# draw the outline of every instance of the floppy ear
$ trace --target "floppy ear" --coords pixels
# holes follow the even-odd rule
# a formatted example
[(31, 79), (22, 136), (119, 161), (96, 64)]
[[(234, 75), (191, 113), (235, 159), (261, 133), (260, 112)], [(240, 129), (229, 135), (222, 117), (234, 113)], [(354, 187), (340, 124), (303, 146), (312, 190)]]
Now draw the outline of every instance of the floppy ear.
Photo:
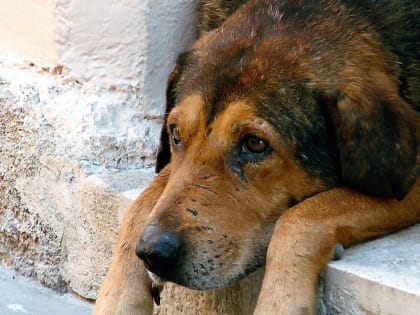
[(166, 126), (167, 119), (170, 111), (175, 106), (176, 96), (176, 87), (179, 75), (176, 67), (169, 76), (167, 85), (166, 96), (166, 107), (164, 115), (164, 122), (161, 130), (160, 141), (160, 145), (158, 150), (157, 157), (155, 172), (158, 173), (170, 162), (170, 156), (171, 156), (168, 132)]
[(363, 192), (385, 197), (395, 197), (401, 200), (412, 186), (419, 172), (419, 160), (418, 155), (420, 139), (419, 132), (420, 121), (419, 114), (412, 109), (399, 95), (396, 86), (384, 75), (376, 75), (370, 86), (361, 86), (356, 84), (345, 86), (341, 91), (337, 101), (337, 105), (332, 111), (332, 117), (336, 130), (341, 166), (342, 180), (344, 184)]
[(169, 76), (167, 83), (166, 96), (166, 107), (164, 115), (164, 123), (161, 130), (160, 143), (157, 155), (157, 159), (155, 171), (157, 173), (162, 169), (170, 162), (171, 156), (169, 137), (168, 132), (166, 126), (167, 119), (170, 112), (176, 103), (177, 89), (178, 83), (181, 77), (184, 68), (186, 63), (188, 52), (184, 52), (178, 56), (177, 61), (175, 68)]

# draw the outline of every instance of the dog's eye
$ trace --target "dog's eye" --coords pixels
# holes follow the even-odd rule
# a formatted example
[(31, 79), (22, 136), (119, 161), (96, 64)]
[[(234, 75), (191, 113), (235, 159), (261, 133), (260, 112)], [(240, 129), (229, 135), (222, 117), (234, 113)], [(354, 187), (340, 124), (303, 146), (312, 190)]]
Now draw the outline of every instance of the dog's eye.
[(182, 140), (180, 132), (179, 127), (178, 127), (174, 125), (172, 126), (171, 127), (171, 131), (173, 144), (176, 146), (178, 146), (180, 145)]
[(242, 151), (252, 153), (259, 154), (263, 153), (267, 150), (268, 146), (267, 142), (264, 140), (256, 136), (257, 135), (249, 134), (251, 135), (247, 135), (243, 138), (242, 145)]

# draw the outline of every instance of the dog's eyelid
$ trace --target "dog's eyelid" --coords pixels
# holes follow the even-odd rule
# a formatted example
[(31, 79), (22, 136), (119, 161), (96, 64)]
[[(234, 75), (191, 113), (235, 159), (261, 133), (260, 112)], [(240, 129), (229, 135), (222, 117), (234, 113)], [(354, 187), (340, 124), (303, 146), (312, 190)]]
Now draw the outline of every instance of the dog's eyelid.
[(180, 127), (175, 123), (169, 123), (168, 127), (171, 141), (173, 146), (178, 150), (179, 150), (182, 144), (182, 137)]
[(177, 124), (173, 123), (168, 123), (167, 127), (169, 135), (172, 136), (173, 134), (174, 129), (179, 127), (177, 127)]
[(173, 108), (175, 109), (172, 109), (167, 118), (166, 123), (168, 130), (171, 131), (175, 126), (179, 125), (180, 115), (179, 109), (177, 108)]

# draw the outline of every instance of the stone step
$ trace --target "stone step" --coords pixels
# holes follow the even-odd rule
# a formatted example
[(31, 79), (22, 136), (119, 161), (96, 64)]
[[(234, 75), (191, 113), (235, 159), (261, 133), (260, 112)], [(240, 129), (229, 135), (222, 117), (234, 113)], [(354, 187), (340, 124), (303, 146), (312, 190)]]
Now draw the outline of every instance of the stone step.
[(403, 231), (370, 242), (346, 249), (342, 260), (331, 262), (328, 266), (326, 271), (325, 292), (324, 299), (330, 311), (330, 315), (420, 315), (420, 223)]

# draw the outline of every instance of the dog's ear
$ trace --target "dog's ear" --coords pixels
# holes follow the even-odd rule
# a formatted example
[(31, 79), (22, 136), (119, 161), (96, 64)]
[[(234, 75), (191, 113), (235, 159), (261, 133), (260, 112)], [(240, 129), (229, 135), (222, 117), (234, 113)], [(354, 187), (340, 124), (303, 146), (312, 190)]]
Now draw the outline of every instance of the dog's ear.
[(336, 129), (338, 147), (340, 156), (342, 181), (345, 185), (367, 193), (385, 197), (394, 197), (402, 199), (412, 186), (419, 172), (419, 162), (418, 154), (420, 139), (419, 132), (420, 120), (419, 116), (399, 95), (396, 86), (384, 75), (380, 74), (375, 76), (372, 84), (349, 84), (341, 89), (336, 104), (331, 111), (332, 120)]
[(158, 151), (155, 171), (158, 173), (170, 162), (171, 153), (170, 148), (169, 137), (167, 128), (166, 124), (169, 113), (175, 105), (176, 99), (176, 89), (177, 83), (179, 79), (179, 72), (177, 66), (169, 76), (167, 85), (166, 96), (166, 107), (164, 115), (164, 122), (161, 130), (160, 141), (160, 145)]
[(169, 76), (167, 83), (166, 96), (166, 107), (164, 115), (164, 123), (161, 130), (160, 145), (158, 151), (155, 171), (157, 173), (162, 169), (170, 162), (171, 156), (169, 137), (166, 124), (168, 116), (170, 112), (175, 105), (177, 96), (178, 85), (187, 61), (188, 52), (184, 52), (178, 56), (175, 68), (174, 69)]

